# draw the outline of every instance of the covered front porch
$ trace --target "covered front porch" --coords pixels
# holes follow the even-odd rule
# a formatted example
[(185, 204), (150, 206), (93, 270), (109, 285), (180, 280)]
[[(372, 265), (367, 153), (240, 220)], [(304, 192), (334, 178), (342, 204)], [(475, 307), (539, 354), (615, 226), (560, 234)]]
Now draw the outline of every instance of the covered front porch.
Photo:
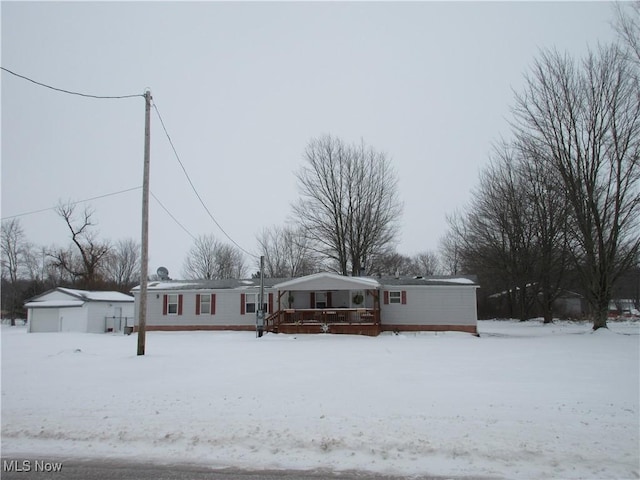
[(291, 280), (274, 286), (277, 290), (277, 306), (275, 311), (267, 317), (265, 326), (267, 330), (276, 333), (339, 333), (377, 336), (380, 332), (380, 299), (378, 282), (370, 278), (348, 277), (330, 273), (320, 273)]

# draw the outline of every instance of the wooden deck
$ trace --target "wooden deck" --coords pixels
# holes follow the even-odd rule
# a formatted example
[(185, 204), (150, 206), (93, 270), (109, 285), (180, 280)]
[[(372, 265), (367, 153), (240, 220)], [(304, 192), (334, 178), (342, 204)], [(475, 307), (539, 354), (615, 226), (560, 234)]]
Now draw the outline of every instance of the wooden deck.
[(380, 332), (379, 311), (372, 309), (287, 309), (276, 312), (267, 318), (266, 325), (266, 330), (276, 333), (318, 333), (351, 334), (377, 336)]

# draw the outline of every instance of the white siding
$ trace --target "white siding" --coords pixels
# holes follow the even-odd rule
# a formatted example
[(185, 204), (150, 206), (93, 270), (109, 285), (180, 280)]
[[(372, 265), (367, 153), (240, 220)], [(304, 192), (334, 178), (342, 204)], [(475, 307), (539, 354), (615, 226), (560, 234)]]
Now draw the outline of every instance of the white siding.
[(83, 307), (65, 308), (59, 308), (60, 331), (65, 332), (87, 332), (87, 307), (86, 303)]
[[(129, 324), (132, 320), (134, 307), (133, 302), (90, 302), (87, 331), (91, 333), (102, 333), (106, 332), (107, 318), (113, 319), (115, 317), (119, 315), (118, 307), (122, 309), (122, 327), (124, 327), (124, 318), (129, 316)], [(117, 318), (115, 324), (119, 323)], [(111, 325), (114, 323), (112, 320)]]
[(60, 330), (59, 315), (59, 309), (55, 308), (45, 308), (41, 309), (29, 309), (28, 315), (29, 325), (29, 332), (39, 333), (40, 332), (57, 332)]
[(407, 286), (389, 287), (385, 286), (382, 290), (395, 291), (406, 291), (407, 304), (381, 304), (381, 324), (390, 325), (477, 325), (477, 312), (475, 287), (463, 286)]

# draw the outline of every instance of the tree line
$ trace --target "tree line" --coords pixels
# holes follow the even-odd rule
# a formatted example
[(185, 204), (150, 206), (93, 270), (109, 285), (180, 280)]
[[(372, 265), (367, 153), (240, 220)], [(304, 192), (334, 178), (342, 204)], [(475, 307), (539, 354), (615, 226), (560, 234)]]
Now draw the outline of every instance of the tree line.
[(624, 274), (639, 266), (640, 226), (640, 53), (637, 45), (640, 34), (640, 3), (635, 2), (628, 13), (618, 6), (617, 28), (621, 42), (610, 45), (600, 45), (578, 60), (554, 49), (542, 51), (525, 77), (524, 90), (515, 94), (511, 139), (495, 145), (490, 163), (481, 174), (479, 184), (468, 207), (450, 217), (450, 248), (455, 248), (463, 269), (478, 273), (484, 287), (505, 297), (515, 317), (526, 319), (536, 307), (540, 308), (547, 323), (553, 318), (553, 303), (567, 287), (577, 287), (588, 302), (595, 328), (606, 327), (608, 308), (615, 285)]

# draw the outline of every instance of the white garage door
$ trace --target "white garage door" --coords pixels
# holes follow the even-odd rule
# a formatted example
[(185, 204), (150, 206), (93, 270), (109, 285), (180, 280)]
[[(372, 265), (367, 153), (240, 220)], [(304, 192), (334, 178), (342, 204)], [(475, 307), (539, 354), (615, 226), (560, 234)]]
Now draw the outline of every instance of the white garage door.
[(35, 309), (30, 309), (30, 321), (29, 332), (56, 332), (60, 330), (59, 313), (59, 309), (55, 308), (45, 308)]

